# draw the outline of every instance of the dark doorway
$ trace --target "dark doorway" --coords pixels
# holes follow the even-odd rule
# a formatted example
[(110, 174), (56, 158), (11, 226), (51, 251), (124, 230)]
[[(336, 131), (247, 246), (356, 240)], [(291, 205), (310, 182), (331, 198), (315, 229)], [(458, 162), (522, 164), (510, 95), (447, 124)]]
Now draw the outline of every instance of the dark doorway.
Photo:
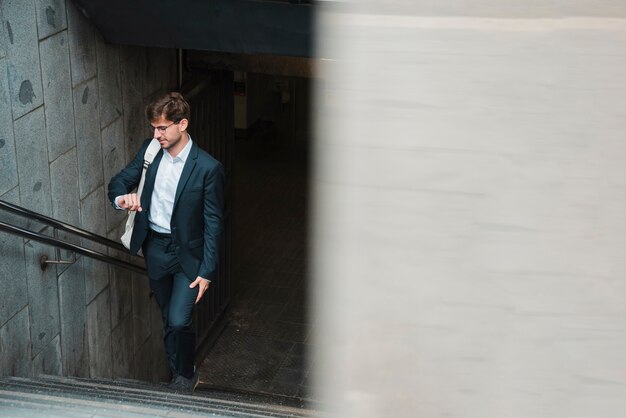
[(310, 367), (307, 359), (311, 330), (307, 307), (307, 219), (310, 129), (310, 80), (305, 78), (278, 76), (235, 72), (235, 147), (233, 167), (233, 218), (232, 275), (234, 286), (234, 297), (227, 315), (227, 325), (202, 363), (199, 376), (205, 388), (251, 392), (308, 400), (310, 393)]

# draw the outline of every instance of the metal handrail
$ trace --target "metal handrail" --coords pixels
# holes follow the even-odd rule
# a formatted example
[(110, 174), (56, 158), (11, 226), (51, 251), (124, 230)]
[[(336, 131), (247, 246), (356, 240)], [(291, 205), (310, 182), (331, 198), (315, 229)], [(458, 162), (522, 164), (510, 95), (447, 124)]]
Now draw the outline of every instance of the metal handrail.
[(13, 204), (0, 200), (0, 208), (4, 209), (22, 216), (39, 221), (55, 228), (67, 231), (89, 240), (111, 247), (117, 250), (126, 252), (128, 250), (120, 243), (85, 230), (63, 222)]
[[(37, 232), (3, 222), (0, 222), (0, 230), (59, 248), (65, 249), (100, 261), (119, 266), (138, 273), (146, 274), (145, 268), (94, 250), (69, 242)], [(98, 235), (74, 226), (9, 203), (0, 200), (0, 209), (4, 209), (22, 216), (39, 221), (55, 228), (69, 232), (91, 241), (99, 243), (114, 249), (126, 252), (128, 251), (124, 246), (119, 243)]]
[(2, 222), (0, 222), (0, 230), (18, 235), (26, 238), (72, 251), (78, 254), (84, 255), (95, 259), (101, 261), (116, 265), (136, 272), (146, 274), (146, 269), (145, 268), (110, 256), (81, 246), (36, 232)]

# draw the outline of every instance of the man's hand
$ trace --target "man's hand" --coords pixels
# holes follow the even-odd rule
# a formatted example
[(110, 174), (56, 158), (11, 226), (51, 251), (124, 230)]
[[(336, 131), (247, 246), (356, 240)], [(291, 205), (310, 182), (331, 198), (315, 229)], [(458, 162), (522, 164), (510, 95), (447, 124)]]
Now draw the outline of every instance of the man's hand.
[(140, 205), (140, 199), (136, 193), (133, 193), (124, 195), (119, 198), (117, 203), (120, 208), (125, 209), (129, 211), (136, 211), (141, 212), (142, 208)]
[(194, 281), (188, 286), (191, 288), (195, 288), (193, 287), (199, 286), (197, 299), (196, 298), (195, 304), (197, 304), (203, 296), (205, 292), (209, 287), (210, 283), (210, 280), (202, 278), (203, 277), (198, 276), (195, 281)]

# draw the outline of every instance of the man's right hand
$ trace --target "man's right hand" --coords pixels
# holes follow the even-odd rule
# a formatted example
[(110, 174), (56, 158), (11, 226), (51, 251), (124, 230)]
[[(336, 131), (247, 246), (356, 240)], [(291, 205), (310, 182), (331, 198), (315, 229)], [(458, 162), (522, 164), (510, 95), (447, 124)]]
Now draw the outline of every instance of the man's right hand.
[(139, 196), (135, 193), (132, 193), (121, 196), (118, 200), (117, 203), (120, 208), (131, 211), (137, 211), (141, 213), (142, 209), (140, 205), (140, 200)]

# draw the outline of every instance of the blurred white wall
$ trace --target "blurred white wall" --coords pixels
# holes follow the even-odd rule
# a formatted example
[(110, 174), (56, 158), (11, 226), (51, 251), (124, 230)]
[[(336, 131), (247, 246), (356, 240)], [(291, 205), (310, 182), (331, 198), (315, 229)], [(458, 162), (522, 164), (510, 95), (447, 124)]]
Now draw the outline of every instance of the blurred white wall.
[(318, 391), (333, 416), (342, 417), (603, 418), (626, 417), (626, 1), (469, 1), (464, 3), (405, 0), (376, 5), (354, 2), (324, 2), (318, 21), (318, 55), (325, 59), (316, 96), (317, 119), (313, 184), (313, 291), (316, 325), (314, 362)]

